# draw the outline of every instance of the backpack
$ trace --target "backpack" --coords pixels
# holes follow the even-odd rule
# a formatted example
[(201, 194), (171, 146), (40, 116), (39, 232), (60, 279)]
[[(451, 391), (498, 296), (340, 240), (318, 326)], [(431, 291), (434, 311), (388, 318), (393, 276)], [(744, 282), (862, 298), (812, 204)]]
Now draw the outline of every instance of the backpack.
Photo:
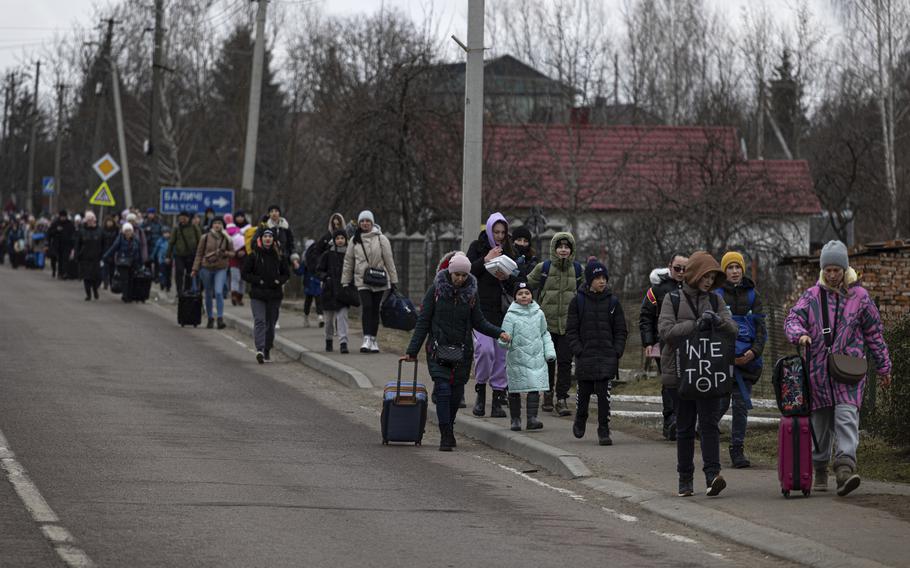
[[(762, 315), (753, 313), (754, 304), (756, 299), (756, 293), (754, 288), (749, 288), (747, 295), (749, 308), (749, 312), (745, 315), (734, 315), (732, 316), (738, 327), (738, 332), (736, 340), (736, 354), (738, 355), (750, 348), (757, 335), (757, 325), (754, 320), (765, 317)], [(763, 367), (763, 361), (762, 357), (757, 357), (747, 366), (747, 370), (754, 371)], [(714, 292), (718, 297), (723, 299), (725, 297), (723, 288), (719, 288)]]
[[(678, 320), (678, 315), (681, 299), (679, 290), (675, 290), (668, 293), (671, 299), (674, 311), (674, 315)], [(715, 313), (719, 308), (719, 303), (720, 297), (716, 294), (709, 294), (709, 301)], [(697, 319), (698, 314), (694, 314)]]
[[(576, 301), (576, 305), (579, 316), (579, 325), (583, 320), (584, 312), (585, 298), (584, 294), (578, 293), (575, 297)], [(619, 302), (615, 295), (611, 295), (610, 306), (610, 311), (611, 317), (615, 310), (616, 306)]]
[[(548, 259), (543, 262), (540, 278), (540, 285), (538, 293), (538, 300), (542, 296), (552, 263), (552, 261)], [(584, 269), (580, 263), (576, 261), (573, 261), (573, 266), (575, 272), (576, 282), (583, 277)]]

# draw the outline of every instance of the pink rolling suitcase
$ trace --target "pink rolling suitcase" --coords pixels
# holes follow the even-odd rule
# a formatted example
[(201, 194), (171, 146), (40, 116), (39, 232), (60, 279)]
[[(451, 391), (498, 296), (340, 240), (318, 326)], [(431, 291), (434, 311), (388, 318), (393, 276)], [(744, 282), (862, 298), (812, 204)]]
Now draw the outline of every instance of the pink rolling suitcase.
[(810, 495), (813, 478), (813, 468), (812, 455), (813, 439), (809, 416), (785, 416), (780, 419), (779, 430), (779, 452), (778, 471), (782, 494), (788, 498), (791, 491), (801, 491), (806, 498)]

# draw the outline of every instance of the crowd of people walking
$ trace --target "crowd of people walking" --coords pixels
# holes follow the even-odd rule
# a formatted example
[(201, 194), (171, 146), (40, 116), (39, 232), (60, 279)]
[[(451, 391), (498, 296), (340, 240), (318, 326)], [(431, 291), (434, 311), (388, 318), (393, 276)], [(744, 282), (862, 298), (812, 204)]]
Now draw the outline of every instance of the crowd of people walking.
[[(466, 408), (465, 388), (474, 377), (473, 415), (486, 416), (497, 418), (508, 418), (512, 431), (542, 429), (541, 412), (571, 417), (570, 393), (576, 393), (571, 435), (585, 438), (592, 397), (596, 397), (596, 443), (605, 447), (613, 444), (610, 428), (611, 384), (617, 377), (629, 334), (622, 305), (611, 290), (609, 266), (594, 256), (581, 261), (574, 235), (557, 231), (543, 256), (531, 246), (535, 237), (524, 227), (512, 227), (504, 215), (493, 212), (466, 252), (450, 251), (441, 258), (431, 285), (427, 290), (404, 358), (414, 361), (423, 349), (429, 368), (443, 451), (455, 449), (454, 425), (459, 408)], [(163, 225), (154, 209), (125, 211), (99, 219), (90, 211), (72, 217), (63, 209), (53, 220), (22, 215), (4, 216), (0, 230), (0, 265), (8, 256), (12, 267), (44, 268), (47, 258), (53, 278), (83, 280), (86, 301), (97, 300), (102, 287), (120, 293), (124, 302), (145, 301), (152, 281), (168, 292), (174, 282), (178, 297), (202, 288), (208, 328), (224, 328), (224, 298), (239, 306), (248, 295), (258, 363), (270, 361), (285, 287), (293, 272), (305, 279), (306, 326), (313, 306), (325, 335), (325, 351), (349, 354), (349, 310), (359, 306), (363, 340), (360, 353), (379, 354), (380, 307), (400, 282), (392, 248), (371, 210), (363, 210), (348, 224), (339, 212), (330, 216), (326, 233), (298, 241), (279, 205), (271, 205), (258, 221), (240, 210), (231, 215), (179, 213), (175, 227)], [(695, 442), (699, 438), (707, 496), (717, 496), (728, 484), (721, 473), (719, 421), (732, 406), (730, 461), (735, 468), (749, 468), (747, 427), (753, 385), (762, 378), (767, 330), (762, 299), (756, 283), (746, 275), (747, 261), (743, 251), (724, 251), (719, 261), (707, 251), (678, 251), (650, 275), (638, 315), (644, 356), (655, 359), (661, 380), (664, 438), (677, 446), (678, 496), (694, 494)], [(832, 371), (830, 360), (835, 353), (860, 358), (868, 354), (884, 386), (889, 385), (891, 366), (879, 312), (850, 265), (847, 247), (834, 240), (822, 249), (818, 282), (803, 293), (786, 317), (785, 337), (803, 350), (811, 369), (811, 419), (818, 442), (813, 454), (815, 490), (826, 491), (831, 453), (838, 494), (847, 495), (860, 484), (857, 461), (859, 410), (867, 378), (848, 385)], [(694, 336), (711, 338), (722, 353), (730, 353), (731, 380), (725, 389), (709, 384), (696, 395), (682, 389), (686, 360), (681, 352)]]

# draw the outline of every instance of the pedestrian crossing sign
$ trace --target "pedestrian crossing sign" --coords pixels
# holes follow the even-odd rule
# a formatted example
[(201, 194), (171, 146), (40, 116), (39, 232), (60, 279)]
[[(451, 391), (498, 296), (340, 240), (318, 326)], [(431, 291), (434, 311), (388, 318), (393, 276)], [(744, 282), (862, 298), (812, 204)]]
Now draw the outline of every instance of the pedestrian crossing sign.
[(90, 200), (90, 204), (102, 206), (115, 206), (116, 202), (110, 189), (107, 182), (102, 182), (100, 186), (99, 186)]

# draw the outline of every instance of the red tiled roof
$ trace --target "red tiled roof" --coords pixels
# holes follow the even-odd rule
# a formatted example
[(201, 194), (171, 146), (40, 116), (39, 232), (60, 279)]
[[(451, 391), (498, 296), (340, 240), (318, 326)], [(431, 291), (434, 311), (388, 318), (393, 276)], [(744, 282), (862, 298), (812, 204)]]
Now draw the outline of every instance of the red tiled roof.
[[(512, 195), (502, 195), (503, 206), (524, 207), (535, 205), (546, 208), (561, 207), (574, 198), (585, 208), (597, 211), (632, 211), (676, 204), (682, 206), (705, 195), (709, 188), (717, 188), (728, 196), (733, 194), (757, 214), (816, 214), (822, 209), (814, 192), (807, 162), (803, 160), (747, 160), (743, 157), (735, 128), (727, 127), (560, 125), (493, 125), (485, 128), (485, 176), (505, 176), (526, 187)], [(492, 184), (485, 180), (485, 189), (494, 191)]]

